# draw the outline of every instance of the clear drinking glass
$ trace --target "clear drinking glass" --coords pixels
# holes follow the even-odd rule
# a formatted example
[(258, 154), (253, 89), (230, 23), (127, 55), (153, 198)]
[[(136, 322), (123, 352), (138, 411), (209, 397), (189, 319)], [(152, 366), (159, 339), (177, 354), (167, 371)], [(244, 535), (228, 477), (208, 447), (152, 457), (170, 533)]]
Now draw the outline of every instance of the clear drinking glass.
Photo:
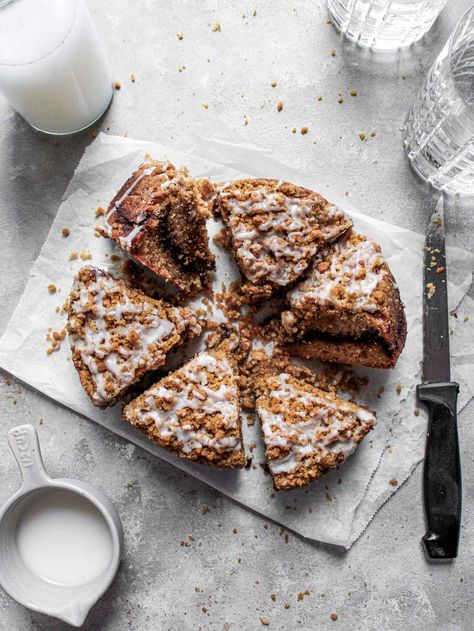
[(105, 51), (83, 0), (0, 0), (0, 91), (29, 124), (38, 130), (54, 134), (66, 134), (79, 131), (89, 126), (103, 114), (112, 99), (113, 91), (112, 75)]
[(455, 193), (474, 194), (474, 6), (461, 19), (427, 76), (409, 112), (405, 125), (404, 146), (412, 166), (419, 175), (438, 189)]
[(365, 47), (382, 51), (391, 51), (408, 46), (422, 37), (431, 27), (447, 0), (327, 0), (328, 9), (333, 21), (338, 29), (344, 33), (349, 39)]

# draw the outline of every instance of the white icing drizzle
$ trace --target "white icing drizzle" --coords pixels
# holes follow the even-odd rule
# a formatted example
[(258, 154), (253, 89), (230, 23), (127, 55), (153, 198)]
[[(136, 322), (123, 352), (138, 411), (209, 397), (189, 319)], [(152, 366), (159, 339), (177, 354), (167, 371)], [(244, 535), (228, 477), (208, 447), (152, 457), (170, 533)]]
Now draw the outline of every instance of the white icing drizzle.
[[(277, 376), (278, 387), (267, 394), (271, 403), (278, 403), (279, 413), (268, 411), (263, 405), (261, 398), (257, 400), (256, 409), (261, 420), (265, 443), (267, 450), (276, 447), (287, 449), (287, 455), (277, 460), (268, 460), (269, 468), (273, 474), (290, 473), (303, 463), (306, 457), (316, 455), (322, 458), (330, 453), (342, 454), (345, 460), (357, 448), (358, 440), (368, 424), (374, 424), (376, 419), (371, 413), (350, 403), (334, 402), (311, 392), (294, 387), (289, 381), (289, 375), (284, 373)], [(301, 417), (301, 421), (294, 423), (285, 422), (285, 414), (288, 412)], [(294, 407), (298, 403), (298, 410)]]
[[(175, 333), (180, 334), (189, 326), (200, 328), (197, 322), (191, 322), (184, 318), (179, 308), (172, 308), (173, 321), (159, 317), (156, 307), (147, 302), (133, 303), (122, 286), (113, 277), (98, 270), (93, 270), (97, 278), (86, 286), (77, 279), (72, 289), (80, 295), (71, 303), (72, 325), (77, 331), (77, 323), (73, 319), (80, 314), (86, 314), (84, 326), (84, 335), (71, 334), (71, 347), (78, 351), (83, 362), (87, 366), (96, 389), (92, 397), (99, 403), (110, 402), (135, 381), (137, 371), (145, 367), (154, 368), (164, 363), (165, 357), (161, 343)], [(109, 305), (108, 301), (112, 298), (120, 300), (114, 305)], [(129, 347), (123, 344), (124, 337), (132, 342)]]
[(288, 284), (302, 273), (317, 250), (315, 204), (313, 200), (306, 198), (287, 197), (281, 192), (268, 192), (263, 188), (256, 188), (250, 194), (250, 198), (243, 199), (240, 191), (225, 192), (222, 186), (220, 196), (227, 207), (230, 215), (228, 222), (236, 249), (237, 257), (241, 260), (244, 274), (252, 282), (270, 281), (281, 286)]
[[(139, 411), (139, 423), (151, 418), (161, 437), (166, 438), (173, 436), (180, 441), (183, 452), (187, 453), (207, 447), (220, 451), (240, 451), (242, 446), (239, 429), (238, 392), (234, 373), (228, 359), (219, 359), (206, 351), (199, 354), (181, 369), (163, 380), (148, 390), (143, 397), (146, 407)], [(222, 420), (226, 432), (235, 431), (235, 436), (228, 435), (216, 436), (201, 425), (197, 430), (178, 413), (183, 410), (189, 410), (195, 418), (205, 414), (218, 414)], [(157, 405), (156, 398), (166, 400), (166, 409)], [(216, 380), (221, 381), (217, 390), (209, 386)], [(222, 379), (227, 376), (231, 378), (231, 385), (225, 384)]]
[[(374, 241), (364, 238), (358, 242), (350, 238), (336, 243), (329, 249), (325, 249), (317, 254), (315, 258), (312, 271), (308, 279), (299, 284), (295, 289), (289, 292), (289, 300), (292, 308), (300, 308), (309, 300), (322, 305), (331, 304), (343, 307), (349, 306), (354, 309), (371, 313), (375, 312), (378, 307), (372, 297), (373, 292), (387, 272), (383, 266), (384, 260)], [(329, 268), (324, 271), (320, 271), (320, 264), (329, 263)]]

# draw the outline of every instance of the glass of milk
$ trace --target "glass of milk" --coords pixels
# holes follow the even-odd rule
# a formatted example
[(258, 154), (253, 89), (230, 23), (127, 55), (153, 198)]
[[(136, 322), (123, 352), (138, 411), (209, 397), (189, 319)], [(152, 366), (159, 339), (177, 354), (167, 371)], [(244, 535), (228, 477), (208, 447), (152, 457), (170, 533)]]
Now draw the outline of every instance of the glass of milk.
[(103, 47), (86, 6), (84, 0), (0, 0), (0, 91), (23, 118), (35, 129), (52, 134), (69, 134), (83, 130), (96, 121), (106, 110), (113, 96), (113, 84), (111, 70)]

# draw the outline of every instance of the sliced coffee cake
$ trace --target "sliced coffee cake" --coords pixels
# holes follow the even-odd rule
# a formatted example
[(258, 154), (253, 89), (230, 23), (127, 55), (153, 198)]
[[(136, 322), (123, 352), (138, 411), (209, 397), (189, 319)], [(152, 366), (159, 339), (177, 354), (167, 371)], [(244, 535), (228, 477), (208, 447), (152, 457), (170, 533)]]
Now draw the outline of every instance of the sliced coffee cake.
[(204, 180), (196, 180), (188, 175), (185, 169), (177, 170), (171, 163), (152, 161), (144, 164), (130, 177), (110, 203), (103, 224), (97, 228), (101, 234), (111, 238), (134, 258), (161, 278), (184, 293), (194, 293), (209, 286), (211, 273), (215, 266), (215, 260), (209, 248), (206, 221), (210, 214), (206, 200), (213, 192), (211, 184)]
[(144, 433), (150, 440), (185, 458), (217, 467), (243, 467), (246, 461), (242, 440), (237, 366), (230, 353), (224, 346), (201, 352), (185, 365), (162, 379), (124, 408), (124, 418)]
[(284, 341), (291, 353), (310, 359), (380, 368), (389, 368), (394, 366), (404, 346), (406, 338), (406, 320), (404, 310), (396, 284), (378, 245), (373, 240), (351, 231), (346, 237), (319, 251), (315, 256), (311, 272), (308, 278), (297, 285), (287, 296), (288, 310), (283, 312), (281, 317), (284, 334)]
[(202, 329), (193, 311), (189, 309), (174, 307), (165, 302), (152, 299), (139, 291), (127, 287), (123, 281), (117, 280), (105, 271), (92, 267), (83, 267), (75, 278), (71, 292), (67, 326), (74, 364), (79, 374), (81, 382), (93, 404), (99, 407), (106, 407), (115, 403), (118, 397), (147, 372), (163, 365), (170, 350), (188, 339), (200, 334)]
[(267, 179), (249, 179), (233, 181), (216, 187), (215, 207), (222, 217), (231, 238), (233, 253), (244, 279), (243, 290), (252, 300), (265, 299), (294, 282), (305, 272), (319, 248), (343, 234), (353, 224), (344, 212), (313, 191), (285, 182)]
[(339, 398), (287, 373), (271, 375), (259, 384), (260, 394), (256, 401), (256, 408), (262, 427), (266, 449), (267, 462), (277, 490), (289, 490), (306, 485), (342, 464), (347, 457), (354, 452), (361, 441), (374, 425), (376, 421), (375, 416), (365, 409)]

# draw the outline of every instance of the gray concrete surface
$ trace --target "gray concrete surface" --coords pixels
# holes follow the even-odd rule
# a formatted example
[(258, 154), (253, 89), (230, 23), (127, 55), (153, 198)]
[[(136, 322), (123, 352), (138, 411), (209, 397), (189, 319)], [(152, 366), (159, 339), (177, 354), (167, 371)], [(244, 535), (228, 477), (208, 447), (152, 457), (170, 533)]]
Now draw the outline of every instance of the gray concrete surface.
[[(0, 382), (0, 502), (6, 499), (18, 485), (17, 471), (3, 436), (14, 423), (33, 422), (38, 428), (47, 465), (53, 475), (84, 478), (105, 489), (117, 505), (124, 523), (126, 548), (122, 567), (112, 588), (94, 608), (84, 626), (86, 630), (135, 631), (242, 630), (263, 628), (259, 617), (268, 617), (271, 629), (399, 631), (468, 631), (474, 628), (473, 499), (473, 406), (462, 413), (460, 432), (464, 473), (464, 517), (460, 558), (450, 565), (427, 565), (420, 546), (423, 523), (420, 469), (381, 511), (358, 543), (348, 553), (281, 535), (278, 527), (239, 507), (197, 481), (3, 376)], [(201, 102), (251, 141), (270, 147), (281, 160), (323, 177), (364, 212), (423, 231), (432, 196), (410, 170), (402, 152), (400, 127), (417, 87), (459, 16), (471, 3), (467, 0), (451, 0), (429, 35), (411, 51), (390, 60), (369, 59), (346, 46), (327, 21), (324, 1), (257, 0), (253, 2), (118, 0), (88, 2), (122, 86), (100, 128), (115, 133), (166, 142), (190, 127)], [(0, 159), (1, 163), (0, 232), (2, 236), (1, 327), (2, 331), (24, 287), (29, 270), (47, 234), (62, 195), (85, 146), (92, 140), (88, 135), (55, 141), (32, 131), (2, 100), (0, 104)], [(21, 607), (0, 590), (0, 631), (59, 631), (67, 626)], [(448, 223), (451, 241), (472, 248), (472, 199), (453, 205)], [(378, 135), (362, 143), (358, 132), (375, 130)], [(308, 125), (307, 136), (290, 131)], [(298, 602), (297, 593), (308, 589), (310, 594)], [(221, 24), (221, 32), (211, 31), (216, 21)], [(340, 91), (345, 102), (336, 102)]]

